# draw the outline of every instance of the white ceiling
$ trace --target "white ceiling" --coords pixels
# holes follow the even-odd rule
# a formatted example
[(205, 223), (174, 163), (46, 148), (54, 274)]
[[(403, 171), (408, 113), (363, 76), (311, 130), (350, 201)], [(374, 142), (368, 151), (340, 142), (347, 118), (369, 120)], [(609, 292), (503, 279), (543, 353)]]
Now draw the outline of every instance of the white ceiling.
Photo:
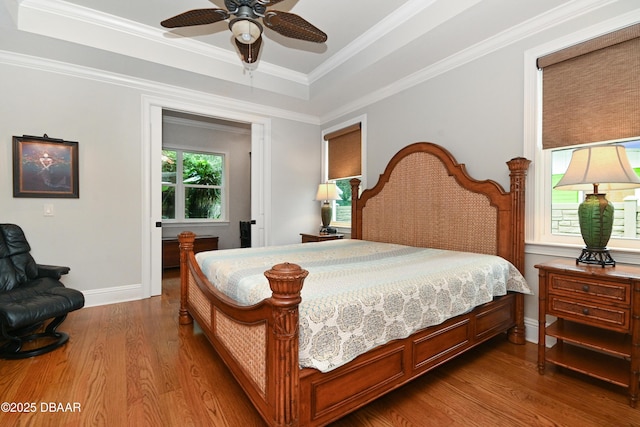
[[(0, 10), (0, 26), (13, 26), (17, 35), (36, 35), (58, 41), (61, 50), (77, 51), (78, 61), (84, 65), (139, 75), (153, 79), (165, 79), (168, 83), (324, 117), (386, 95), (385, 91), (402, 89), (399, 84), (409, 87), (418, 79), (437, 74), (576, 15), (591, 12), (617, 0), (285, 0), (272, 8), (297, 14), (328, 34), (327, 43), (319, 44), (289, 39), (266, 28), (260, 58), (251, 72), (242, 68), (226, 22), (169, 31), (159, 25), (161, 21), (191, 9), (215, 7), (224, 8), (224, 0), (4, 0), (5, 10)], [(45, 55), (55, 58), (50, 48)], [(66, 51), (65, 61), (74, 56)], [(101, 61), (97, 52), (103, 52)]]

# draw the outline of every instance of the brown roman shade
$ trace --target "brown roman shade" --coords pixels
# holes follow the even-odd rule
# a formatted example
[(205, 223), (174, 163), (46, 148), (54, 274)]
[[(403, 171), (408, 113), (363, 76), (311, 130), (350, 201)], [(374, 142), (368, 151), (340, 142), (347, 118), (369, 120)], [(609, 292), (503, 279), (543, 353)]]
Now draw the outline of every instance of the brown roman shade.
[(543, 86), (542, 141), (544, 149), (640, 136), (640, 24), (633, 25), (545, 56), (538, 59), (538, 67), (543, 70)]
[(361, 128), (360, 123), (358, 123), (325, 135), (324, 138), (328, 143), (328, 179), (331, 180), (359, 176), (361, 175)]

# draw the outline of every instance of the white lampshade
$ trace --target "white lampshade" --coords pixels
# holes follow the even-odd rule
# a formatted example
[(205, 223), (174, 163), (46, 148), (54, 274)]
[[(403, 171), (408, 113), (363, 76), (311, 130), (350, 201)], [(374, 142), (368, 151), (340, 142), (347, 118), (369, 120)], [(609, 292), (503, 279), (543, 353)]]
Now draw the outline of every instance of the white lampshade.
[(253, 44), (260, 36), (262, 32), (262, 28), (254, 21), (250, 19), (234, 19), (230, 24), (230, 28), (234, 36), (240, 43), (247, 44)]
[(608, 145), (606, 146), (597, 146), (578, 149), (574, 151), (568, 168), (563, 177), (554, 188), (561, 190), (593, 191), (596, 184), (597, 191), (605, 192), (640, 187), (640, 179), (630, 165), (625, 148), (619, 145)]
[(340, 199), (339, 195), (340, 191), (335, 183), (324, 183), (319, 185), (315, 200), (319, 201), (336, 200)]

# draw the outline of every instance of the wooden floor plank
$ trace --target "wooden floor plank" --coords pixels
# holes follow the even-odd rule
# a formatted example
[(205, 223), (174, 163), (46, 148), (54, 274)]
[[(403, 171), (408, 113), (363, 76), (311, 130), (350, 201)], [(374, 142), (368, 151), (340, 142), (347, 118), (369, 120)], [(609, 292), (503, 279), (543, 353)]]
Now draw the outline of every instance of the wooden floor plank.
[[(0, 395), (3, 402), (36, 404), (35, 413), (0, 412), (0, 426), (200, 426), (261, 427), (265, 424), (197, 326), (178, 326), (179, 293), (177, 276), (174, 271), (164, 279), (162, 296), (143, 300), (84, 309), (70, 314), (60, 329), (69, 333), (71, 338), (66, 346), (48, 354), (29, 359), (16, 361), (0, 360)], [(517, 426), (640, 426), (640, 410), (629, 407), (625, 392), (617, 387), (552, 367), (543, 375), (538, 374), (536, 365), (537, 349), (531, 342), (523, 346), (513, 345), (498, 337), (334, 423), (334, 427)], [(81, 405), (81, 412), (50, 411), (48, 406), (76, 402)]]

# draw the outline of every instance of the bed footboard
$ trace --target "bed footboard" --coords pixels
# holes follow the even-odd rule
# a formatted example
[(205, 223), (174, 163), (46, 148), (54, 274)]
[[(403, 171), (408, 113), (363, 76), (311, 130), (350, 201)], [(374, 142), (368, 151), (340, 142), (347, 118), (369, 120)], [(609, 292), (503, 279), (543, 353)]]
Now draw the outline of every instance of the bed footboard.
[(181, 301), (179, 319), (181, 325), (190, 324), (195, 319), (207, 337), (262, 416), (272, 426), (297, 426), (299, 418), (299, 390), (300, 386), (298, 318), (298, 306), (301, 301), (300, 293), (304, 279), (308, 273), (297, 265), (288, 263), (279, 264), (265, 272), (272, 291), (272, 297), (252, 306), (240, 306), (212, 287), (197, 265), (193, 251), (194, 233), (184, 232), (179, 235), (181, 264)]
[(383, 345), (328, 373), (299, 367), (299, 321), (298, 306), (301, 301), (300, 293), (307, 271), (294, 264), (279, 264), (265, 272), (273, 296), (253, 306), (239, 306), (211, 286), (197, 264), (192, 249), (193, 233), (185, 232), (179, 236), (181, 252), (181, 293), (180, 324), (189, 324), (195, 319), (215, 349), (268, 425), (273, 426), (323, 426), (387, 393), (496, 335), (509, 331), (510, 340), (514, 340), (512, 333), (523, 320), (517, 302), (522, 294), (510, 293), (436, 326), (425, 329), (409, 337)]

